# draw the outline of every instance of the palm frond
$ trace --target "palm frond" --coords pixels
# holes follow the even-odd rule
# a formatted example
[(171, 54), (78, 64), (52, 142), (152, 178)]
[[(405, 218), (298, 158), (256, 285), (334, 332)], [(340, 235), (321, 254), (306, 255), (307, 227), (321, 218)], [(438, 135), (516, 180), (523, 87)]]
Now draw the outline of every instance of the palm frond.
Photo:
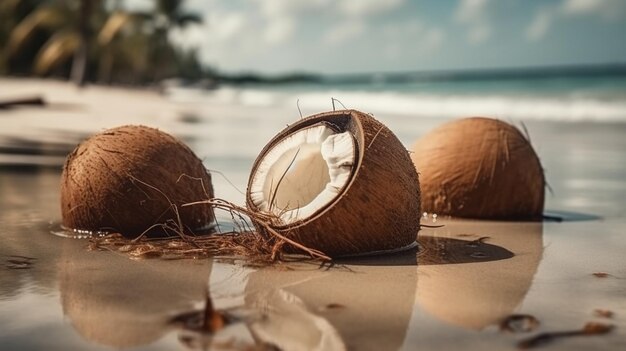
[(17, 25), (10, 34), (6, 49), (9, 55), (13, 55), (19, 52), (25, 44), (33, 35), (38, 28), (57, 28), (62, 26), (67, 19), (64, 12), (58, 8), (47, 6), (42, 6), (30, 14)]
[(115, 12), (109, 16), (107, 20), (100, 31), (97, 39), (99, 44), (103, 46), (108, 45), (123, 28), (128, 24), (132, 22), (135, 18), (131, 14), (124, 12)]
[(52, 36), (46, 43), (39, 52), (36, 59), (34, 69), (35, 73), (42, 75), (47, 73), (52, 69), (56, 67), (72, 56), (78, 48), (81, 41), (79, 33), (75, 31), (67, 30), (58, 33)]
[(9, 14), (14, 13), (19, 5), (23, 0), (2, 0), (4, 1), (0, 1), (0, 14)]

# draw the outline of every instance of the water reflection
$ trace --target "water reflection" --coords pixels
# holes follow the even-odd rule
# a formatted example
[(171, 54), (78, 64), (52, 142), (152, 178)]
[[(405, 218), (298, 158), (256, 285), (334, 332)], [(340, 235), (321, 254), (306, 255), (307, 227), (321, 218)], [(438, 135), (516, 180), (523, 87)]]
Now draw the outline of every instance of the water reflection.
[[(320, 269), (313, 265), (301, 265), (287, 270), (269, 267), (250, 274), (246, 288), (245, 307), (264, 311), (266, 316), (265, 320), (250, 327), (269, 342), (275, 345), (289, 345), (294, 349), (316, 349), (341, 350), (345, 349), (366, 350), (396, 350), (402, 345), (412, 313), (417, 283), (417, 271), (415, 266), (369, 266), (346, 268), (336, 267), (329, 270)], [(305, 338), (296, 337), (306, 332), (309, 337)]]
[[(57, 245), (61, 240), (47, 234), (50, 220), (54, 218), (50, 213), (54, 213), (58, 206), (58, 197), (55, 191), (59, 185), (58, 173), (45, 171), (38, 172), (0, 172), (0, 300), (12, 298), (26, 292), (49, 293), (55, 291), (56, 275), (55, 268), (58, 255)], [(17, 269), (17, 262), (29, 261), (28, 267)], [(45, 191), (32, 191), (32, 189), (49, 189)]]
[[(338, 262), (350, 268), (336, 267), (326, 271), (317, 267), (298, 266), (287, 271), (269, 267), (250, 274), (246, 289), (246, 308), (262, 311), (266, 317), (261, 324), (251, 325), (251, 330), (261, 328), (264, 338), (276, 345), (288, 345), (292, 349), (325, 349), (394, 350), (403, 347), (411, 319), (423, 312), (449, 324), (476, 330), (498, 323), (517, 309), (521, 304), (531, 285), (543, 252), (542, 223), (527, 223), (472, 221), (447, 221), (444, 228), (423, 230), (419, 239), (420, 248), (392, 255), (355, 258)], [(308, 330), (307, 338), (297, 337)]]
[(285, 289), (276, 289), (251, 293), (246, 297), (247, 307), (252, 308), (262, 313), (262, 317), (252, 321), (249, 325), (250, 330), (255, 339), (266, 345), (272, 345), (281, 350), (313, 350), (317, 351), (328, 350), (346, 350), (346, 346), (337, 330), (327, 319), (311, 310), (301, 298)]
[(107, 252), (92, 252), (67, 248), (59, 264), (59, 282), (63, 312), (69, 320), (73, 328), (84, 338), (94, 343), (119, 348), (131, 347), (149, 344), (159, 339), (173, 328), (170, 321), (175, 313), (192, 309), (194, 305), (204, 300), (207, 292), (207, 283), (211, 267), (210, 260), (191, 260), (169, 261), (154, 260), (132, 261), (126, 257)]
[[(542, 223), (525, 223), (482, 221), (449, 221), (444, 228), (424, 230), (423, 238), (427, 238), (424, 255), (418, 256), (418, 272), (419, 276), (417, 298), (417, 302), (422, 309), (441, 320), (453, 325), (479, 330), (496, 323), (512, 313), (520, 306), (532, 283), (543, 253)], [(460, 262), (453, 257), (458, 256), (462, 259), (472, 252), (481, 252), (488, 257), (499, 256), (506, 259)], [(456, 238), (473, 239), (470, 246), (456, 243)], [(444, 260), (439, 258), (441, 247), (445, 248)], [(512, 256), (506, 257), (506, 252), (511, 252)], [(460, 264), (444, 264), (450, 261)], [(434, 264), (439, 260), (442, 264)], [(455, 243), (451, 248), (449, 243)]]
[[(419, 234), (420, 249), (392, 255), (356, 258), (340, 262), (328, 271), (311, 264), (283, 265), (261, 269), (249, 274), (238, 310), (243, 313), (241, 322), (229, 325), (215, 334), (193, 335), (170, 322), (175, 315), (201, 309), (204, 303), (211, 265), (209, 261), (168, 261), (156, 260), (134, 261), (114, 253), (85, 251), (86, 242), (49, 235), (49, 223), (58, 213), (58, 173), (25, 173), (1, 178), (0, 220), (3, 243), (0, 247), (0, 299), (2, 303), (29, 305), (25, 291), (55, 297), (32, 306), (28, 313), (59, 308), (58, 300), (68, 323), (63, 323), (62, 315), (49, 318), (48, 334), (59, 336), (51, 345), (51, 349), (63, 349), (63, 343), (74, 346), (94, 346), (98, 344), (117, 348), (146, 345), (156, 349), (167, 349), (160, 340), (195, 349), (232, 349), (271, 345), (289, 349), (362, 350), (399, 349), (406, 345), (407, 336), (419, 330), (433, 330), (428, 315), (454, 326), (477, 330), (496, 323), (518, 309), (531, 285), (543, 252), (542, 223), (461, 221), (443, 221), (444, 228), (425, 229)], [(16, 269), (11, 259), (34, 258), (25, 268)], [(75, 343), (71, 334), (63, 331), (73, 329), (89, 344)], [(219, 264), (219, 270), (242, 270), (237, 266)], [(22, 344), (26, 342), (21, 334), (12, 339)], [(231, 279), (223, 283), (228, 286), (240, 284)]]

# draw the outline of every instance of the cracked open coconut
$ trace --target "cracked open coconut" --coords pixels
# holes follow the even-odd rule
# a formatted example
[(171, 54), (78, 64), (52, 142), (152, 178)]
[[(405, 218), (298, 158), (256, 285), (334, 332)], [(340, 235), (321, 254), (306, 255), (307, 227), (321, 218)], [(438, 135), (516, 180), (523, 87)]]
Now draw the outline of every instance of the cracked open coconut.
[(66, 159), (61, 180), (61, 204), (63, 224), (67, 229), (92, 232), (117, 232), (127, 237), (136, 237), (143, 233), (154, 235), (173, 234), (177, 232), (192, 233), (210, 224), (214, 218), (213, 209), (208, 206), (196, 206), (182, 207), (183, 204), (214, 197), (211, 178), (201, 161), (188, 147), (171, 135), (150, 127), (129, 125), (107, 130), (91, 137), (79, 145)]
[(419, 139), (414, 146), (412, 157), (420, 175), (422, 198), (422, 207), (424, 211), (461, 217), (492, 219), (540, 219), (543, 211), (545, 182), (542, 166), (528, 139), (515, 127), (505, 122), (490, 118), (474, 117), (448, 122)]
[[(417, 173), (408, 152), (394, 134), (385, 126), (371, 116), (355, 110), (343, 110), (318, 114), (301, 120), (289, 126), (270, 141), (255, 161), (249, 180), (246, 197), (248, 208), (254, 213), (261, 213), (273, 216), (272, 229), (305, 247), (319, 250), (332, 257), (394, 251), (414, 245), (420, 223), (420, 191)], [(258, 230), (263, 231), (265, 227), (257, 226)]]

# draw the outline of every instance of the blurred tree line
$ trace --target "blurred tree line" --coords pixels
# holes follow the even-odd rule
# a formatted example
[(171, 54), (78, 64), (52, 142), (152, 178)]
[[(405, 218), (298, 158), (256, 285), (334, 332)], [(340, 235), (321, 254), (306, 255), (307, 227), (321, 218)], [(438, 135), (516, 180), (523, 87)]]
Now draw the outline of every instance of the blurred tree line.
[(33, 76), (50, 76), (67, 78), (80, 85), (88, 81), (109, 84), (148, 84), (172, 77), (194, 80), (210, 76), (211, 72), (200, 63), (196, 50), (183, 50), (172, 43), (168, 38), (171, 31), (202, 22), (201, 15), (183, 10), (183, 0), (155, 0), (154, 9), (148, 12), (124, 10), (123, 0), (0, 0), (0, 75)]

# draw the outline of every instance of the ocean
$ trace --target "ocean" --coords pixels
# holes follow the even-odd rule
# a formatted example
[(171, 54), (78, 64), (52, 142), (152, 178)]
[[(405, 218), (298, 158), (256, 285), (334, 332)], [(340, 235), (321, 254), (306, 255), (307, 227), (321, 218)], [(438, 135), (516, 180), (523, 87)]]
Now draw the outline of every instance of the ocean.
[(438, 118), (450, 118), (470, 116), (486, 116), (512, 120), (626, 122), (626, 69), (620, 66), (606, 69), (577, 69), (510, 70), (499, 72), (415, 73), (379, 74), (327, 77), (310, 81), (279, 84), (260, 84), (224, 85), (213, 91), (203, 92), (188, 88), (174, 88), (169, 90), (170, 97), (176, 101), (195, 102), (203, 101), (224, 104), (254, 107), (288, 107), (297, 112), (297, 106), (308, 111), (325, 111), (334, 107), (331, 98), (335, 98), (335, 108), (353, 108), (377, 114)]

